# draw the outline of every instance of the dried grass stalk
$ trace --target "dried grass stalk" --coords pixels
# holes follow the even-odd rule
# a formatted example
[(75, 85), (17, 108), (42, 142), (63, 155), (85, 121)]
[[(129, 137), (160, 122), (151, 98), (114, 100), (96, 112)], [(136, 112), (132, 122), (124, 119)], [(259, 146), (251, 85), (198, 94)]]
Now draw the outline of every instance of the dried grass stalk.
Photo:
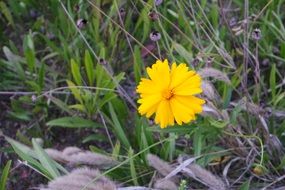
[(203, 110), (202, 115), (205, 116), (209, 116), (215, 118), (219, 120), (219, 119), (223, 119), (223, 114), (221, 113), (220, 112), (216, 107), (211, 101), (207, 101), (207, 104), (203, 105)]
[[(166, 162), (162, 160), (158, 157), (154, 155), (150, 154), (148, 154), (147, 157), (147, 159), (149, 163), (149, 165), (156, 169), (161, 175), (165, 177), (166, 176), (174, 170), (175, 169)], [(174, 176), (169, 179), (175, 182), (178, 182), (179, 180), (177, 176)]]
[(67, 157), (60, 151), (53, 149), (47, 148), (49, 149), (45, 149), (46, 153), (52, 158), (55, 160), (60, 161), (58, 162), (68, 163), (69, 161), (68, 162), (68, 157)]
[(63, 176), (57, 178), (50, 182), (49, 183), (47, 188), (41, 188), (41, 190), (79, 190), (83, 188), (88, 184), (95, 178), (98, 177), (99, 177), (99, 178), (95, 182), (90, 184), (86, 189), (87, 190), (115, 190), (116, 186), (114, 182), (105, 177), (100, 177), (101, 174), (100, 174), (99, 170), (96, 170), (88, 168), (81, 168), (79, 169), (73, 170), (70, 174)]
[(86, 152), (82, 152), (72, 155), (71, 155), (69, 160), (71, 164), (84, 164), (91, 165), (99, 167), (106, 167), (115, 165), (117, 162), (110, 157), (100, 154), (87, 151)]
[(172, 181), (170, 180), (161, 179), (159, 180), (154, 184), (154, 188), (156, 188), (162, 190), (177, 190), (178, 188), (176, 184)]
[(154, 155), (150, 154), (149, 155), (148, 153), (147, 158), (149, 165), (156, 169), (162, 176), (167, 176), (173, 169), (168, 163), (162, 160), (158, 157)]
[[(214, 175), (210, 172), (200, 166), (196, 164), (191, 164), (188, 166), (188, 170), (189, 168), (191, 172), (194, 177), (200, 180), (203, 184), (207, 185), (210, 189), (215, 190), (226, 190), (226, 186), (224, 182), (218, 177)], [(193, 177), (189, 175), (187, 176)], [(186, 173), (185, 173), (186, 175), (188, 174)]]
[(84, 151), (82, 150), (81, 149), (77, 147), (71, 146), (72, 147), (67, 147), (62, 151), (64, 155), (71, 155)]
[(208, 68), (204, 68), (198, 71), (198, 75), (199, 74), (203, 77), (201, 78), (206, 78), (211, 77), (217, 80), (223, 81), (224, 82), (228, 84), (232, 83), (231, 82), (227, 75), (219, 70), (213, 68), (207, 67)]
[(57, 161), (74, 165), (81, 165), (79, 164), (86, 165), (91, 165), (100, 168), (110, 167), (115, 165), (119, 163), (112, 158), (98, 153), (96, 153), (89, 151), (85, 151), (80, 149), (76, 147), (68, 147), (63, 150), (64, 151), (60, 151), (53, 149), (45, 149), (45, 150), (50, 157)]
[(216, 101), (220, 100), (219, 96), (215, 88), (212, 83), (206, 80), (203, 80), (202, 84), (201, 88), (202, 86), (203, 93), (209, 100), (213, 100)]

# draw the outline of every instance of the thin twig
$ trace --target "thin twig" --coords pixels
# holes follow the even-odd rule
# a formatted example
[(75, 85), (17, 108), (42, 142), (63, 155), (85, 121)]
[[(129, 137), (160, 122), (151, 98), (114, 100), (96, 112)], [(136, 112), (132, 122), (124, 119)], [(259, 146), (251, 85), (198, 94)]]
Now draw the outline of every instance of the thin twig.
[(104, 118), (102, 114), (99, 112), (100, 117), (104, 126), (109, 140), (112, 148), (113, 151), (114, 149), (114, 144), (113, 143), (108, 129)]
[(248, 16), (248, 12), (249, 4), (248, 0), (244, 0), (244, 33), (244, 37), (243, 52), (244, 56), (243, 57), (243, 75), (242, 86), (245, 93), (248, 97), (247, 84), (247, 78), (248, 72), (247, 74), (248, 66), (248, 56), (249, 58), (248, 49), (249, 45), (248, 34), (248, 21), (249, 23)]

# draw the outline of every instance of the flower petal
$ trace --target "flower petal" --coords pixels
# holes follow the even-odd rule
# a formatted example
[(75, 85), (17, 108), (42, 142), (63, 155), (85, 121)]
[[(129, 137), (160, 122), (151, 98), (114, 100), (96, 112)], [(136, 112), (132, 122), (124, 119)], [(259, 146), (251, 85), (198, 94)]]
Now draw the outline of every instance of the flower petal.
[(195, 71), (188, 71), (188, 66), (187, 68), (186, 64), (179, 64), (177, 67), (175, 62), (174, 64), (173, 62), (171, 69), (171, 80), (169, 88), (172, 89), (179, 85), (195, 74)]
[(172, 111), (170, 107), (170, 102), (168, 100), (164, 100), (162, 101), (161, 101), (158, 107), (155, 118), (155, 122), (156, 124), (160, 124), (161, 128), (164, 128), (168, 126), (169, 125), (174, 125), (174, 117)]
[(194, 113), (201, 113), (202, 111), (202, 106), (205, 102), (205, 100), (192, 96), (183, 96), (177, 95), (176, 94), (175, 99), (178, 101), (182, 104), (186, 106), (189, 109), (193, 110)]
[(197, 74), (196, 74), (192, 76), (179, 85), (177, 86), (173, 89), (173, 93), (176, 95), (182, 95), (186, 96), (189, 95), (193, 95), (198, 94), (202, 92), (201, 83), (201, 77)]
[(190, 121), (195, 119), (195, 116), (193, 110), (188, 108), (184, 104), (179, 101), (178, 102), (177, 96), (175, 96), (171, 98), (170, 103), (171, 109), (175, 119), (178, 124), (180, 125), (184, 122), (185, 123), (190, 122)]
[(138, 86), (137, 87), (136, 92), (140, 93), (149, 94), (157, 93), (161, 90), (159, 90), (159, 86), (155, 85), (157, 84), (155, 83), (151, 80), (150, 79), (142, 78)]
[(147, 72), (151, 80), (156, 84), (159, 89), (163, 89), (168, 88), (170, 81), (170, 69), (168, 63), (168, 61), (166, 60), (163, 62), (159, 60), (152, 66), (152, 68), (149, 67), (147, 68)]
[(139, 103), (141, 104), (138, 109), (139, 113), (142, 115), (147, 114), (148, 118), (149, 117), (156, 111), (158, 105), (161, 100), (161, 94), (151, 94), (153, 95), (148, 95), (138, 100), (138, 104)]

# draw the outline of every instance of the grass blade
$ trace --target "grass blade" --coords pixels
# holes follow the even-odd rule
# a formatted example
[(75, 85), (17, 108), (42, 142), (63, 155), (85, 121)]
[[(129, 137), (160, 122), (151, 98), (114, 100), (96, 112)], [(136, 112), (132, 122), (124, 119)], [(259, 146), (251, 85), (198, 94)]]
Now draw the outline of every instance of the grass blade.
[(32, 143), (36, 154), (37, 154), (39, 160), (42, 165), (50, 174), (54, 179), (60, 176), (60, 175), (59, 171), (58, 171), (54, 161), (52, 160), (42, 148), (36, 141), (35, 139), (32, 139)]
[(93, 63), (91, 56), (88, 50), (86, 50), (85, 53), (84, 62), (87, 76), (89, 84), (91, 87), (94, 84), (95, 76), (94, 70)]
[(80, 69), (78, 65), (73, 58), (72, 60), (71, 58), (71, 69), (72, 75), (74, 79), (76, 84), (80, 86), (82, 86), (82, 78), (80, 73)]
[(94, 127), (98, 127), (98, 124), (90, 120), (84, 119), (80, 117), (63, 117), (61, 118), (55, 119), (48, 122), (47, 125), (50, 126), (54, 126), (70, 128), (81, 128), (90, 127), (90, 128)]
[(6, 190), (6, 188), (5, 188), (7, 180), (9, 173), (11, 165), (11, 162), (13, 161), (9, 160), (6, 164), (3, 170), (0, 181), (0, 190)]
[(111, 115), (111, 120), (112, 118), (114, 128), (117, 135), (121, 142), (128, 148), (130, 147), (130, 144), (124, 131), (121, 125), (117, 116), (111, 103), (108, 103), (109, 107), (109, 111)]

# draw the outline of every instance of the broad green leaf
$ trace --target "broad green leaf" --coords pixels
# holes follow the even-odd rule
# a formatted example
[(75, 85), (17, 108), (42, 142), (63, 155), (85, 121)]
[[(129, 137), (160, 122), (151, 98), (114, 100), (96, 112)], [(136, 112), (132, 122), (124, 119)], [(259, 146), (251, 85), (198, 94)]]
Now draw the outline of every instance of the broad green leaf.
[(52, 120), (47, 123), (48, 126), (54, 126), (70, 128), (81, 128), (88, 127), (92, 128), (94, 127), (98, 127), (98, 124), (90, 120), (84, 119), (80, 117), (63, 117), (61, 118)]
[(88, 79), (90, 87), (91, 86), (93, 86), (95, 78), (93, 63), (91, 56), (88, 50), (86, 50), (85, 53), (85, 60), (84, 60), (86, 72)]
[(8, 137), (5, 137), (6, 140), (10, 143), (14, 150), (17, 155), (23, 160), (27, 161), (30, 166), (34, 169), (36, 170), (48, 179), (51, 180), (52, 178), (52, 177), (46, 169), (36, 160), (37, 156), (35, 152), (30, 148), (29, 147), (22, 144)]
[(60, 176), (60, 174), (57, 168), (55, 163), (47, 154), (42, 148), (36, 141), (35, 139), (32, 139), (33, 149), (34, 147), (35, 152), (37, 155), (40, 162), (45, 169), (49, 172), (53, 179), (54, 179)]
[(34, 46), (32, 36), (33, 35), (29, 34), (25, 36), (24, 41), (24, 52), (27, 64), (30, 71), (31, 72), (33, 72), (35, 68), (36, 59), (35, 54)]
[(72, 75), (74, 80), (77, 85), (82, 86), (82, 78), (80, 72), (80, 68), (78, 64), (76, 63), (74, 59), (71, 59), (71, 69)]
[(12, 69), (16, 72), (17, 72), (17, 76), (18, 74), (20, 78), (24, 81), (26, 77), (25, 71), (24, 70), (21, 64), (19, 63), (23, 63), (25, 62), (24, 58), (21, 57), (17, 55), (13, 54), (13, 52), (11, 52), (11, 51), (8, 47), (4, 46), (3, 49), (3, 51), (5, 55), (8, 60), (8, 62), (7, 62)]
[(66, 104), (66, 103), (59, 99), (54, 97), (55, 96), (48, 96), (49, 99), (57, 106), (63, 111), (64, 111), (71, 115), (73, 114), (72, 112)]

